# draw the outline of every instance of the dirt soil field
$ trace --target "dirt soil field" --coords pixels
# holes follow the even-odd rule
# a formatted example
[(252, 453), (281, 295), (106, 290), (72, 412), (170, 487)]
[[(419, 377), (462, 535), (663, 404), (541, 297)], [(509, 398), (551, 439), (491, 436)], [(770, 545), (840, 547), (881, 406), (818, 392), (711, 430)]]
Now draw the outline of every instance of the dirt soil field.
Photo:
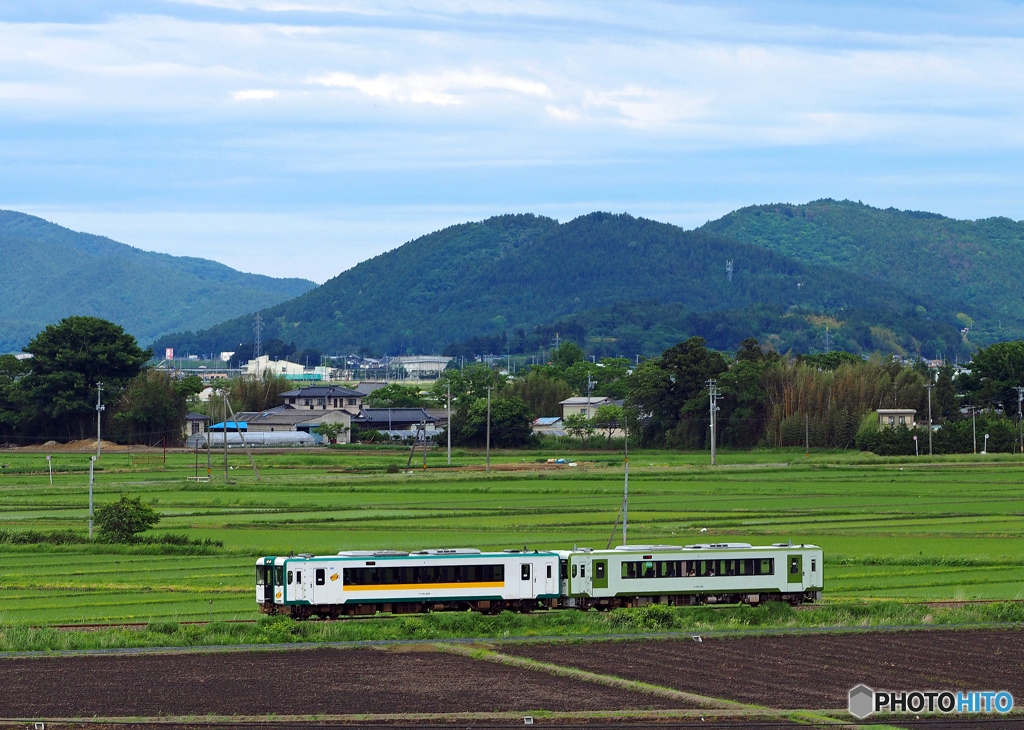
[(843, 634), (807, 634), (767, 637), (705, 639), (699, 643), (690, 639), (647, 642), (611, 642), (571, 645), (500, 646), (503, 653), (620, 677), (693, 693), (775, 708), (846, 709), (849, 689), (862, 682), (875, 689), (1007, 690), (1016, 698), (1024, 698), (1024, 631), (920, 631)]
[(91, 656), (0, 660), (0, 717), (154, 717), (160, 715), (297, 715), (320, 714), (508, 712), (686, 708), (685, 704), (654, 696), (438, 652), (394, 653), (371, 649), (319, 650), (125, 656)]

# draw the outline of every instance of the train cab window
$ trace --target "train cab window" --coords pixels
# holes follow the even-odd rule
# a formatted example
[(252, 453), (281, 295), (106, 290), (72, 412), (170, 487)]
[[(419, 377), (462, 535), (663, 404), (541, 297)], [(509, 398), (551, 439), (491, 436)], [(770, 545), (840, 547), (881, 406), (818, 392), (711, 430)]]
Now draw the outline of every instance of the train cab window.
[(578, 567), (576, 564), (573, 564), (571, 570), (571, 574), (573, 578), (577, 577)]
[(595, 569), (594, 575), (595, 579), (600, 580), (605, 578), (605, 562), (596, 562), (594, 567)]
[(811, 563), (811, 572), (815, 572), (816, 570), (816, 559), (812, 558)]
[(546, 567), (546, 578), (551, 580), (552, 576), (552, 567), (549, 563)]
[(586, 577), (586, 566), (581, 564), (580, 567), (580, 576), (581, 578)]
[(295, 575), (295, 579), (296, 583), (301, 583), (301, 571), (296, 571)]
[(325, 569), (315, 569), (315, 585), (325, 585)]
[(521, 564), (521, 580), (530, 580), (531, 576), (531, 564)]
[(266, 581), (266, 569), (262, 566), (256, 566), (256, 584), (259, 586), (265, 585)]
[(284, 584), (284, 570), (283, 566), (274, 566), (274, 585), (280, 586)]
[(293, 571), (288, 570), (287, 575), (287, 581), (288, 585), (292, 585), (293, 581)]

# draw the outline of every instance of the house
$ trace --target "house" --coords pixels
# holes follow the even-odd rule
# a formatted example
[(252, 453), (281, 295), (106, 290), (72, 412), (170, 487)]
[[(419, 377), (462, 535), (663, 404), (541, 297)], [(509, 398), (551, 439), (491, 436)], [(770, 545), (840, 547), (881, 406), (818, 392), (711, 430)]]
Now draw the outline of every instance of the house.
[(898, 425), (904, 425), (909, 428), (913, 427), (915, 424), (916, 409), (903, 409), (895, 408), (893, 409), (877, 409), (879, 427), (894, 427)]
[(562, 420), (571, 415), (581, 415), (591, 419), (599, 407), (603, 405), (617, 404), (613, 399), (605, 396), (581, 396), (579, 397), (572, 397), (560, 402)]
[(338, 386), (308, 386), (279, 394), (287, 407), (306, 411), (313, 410), (344, 410), (353, 416), (359, 415), (365, 393)]
[(534, 433), (556, 436), (565, 436), (563, 419), (559, 416), (554, 417), (539, 417), (534, 420), (532, 425)]
[(185, 418), (185, 430), (184, 434), (185, 438), (197, 435), (204, 435), (206, 431), (206, 425), (210, 419), (208, 416), (190, 411)]
[(428, 413), (422, 408), (362, 408), (359, 415), (351, 419), (353, 423), (365, 430), (392, 431), (414, 431), (419, 424), (426, 423), (428, 431), (436, 430), (436, 423), (438, 419)]

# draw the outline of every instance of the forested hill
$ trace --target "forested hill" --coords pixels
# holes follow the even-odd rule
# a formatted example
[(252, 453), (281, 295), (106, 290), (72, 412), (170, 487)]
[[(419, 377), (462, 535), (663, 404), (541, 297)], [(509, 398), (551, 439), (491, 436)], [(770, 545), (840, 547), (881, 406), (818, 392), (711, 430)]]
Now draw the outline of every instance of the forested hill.
[(876, 208), (859, 203), (826, 199), (799, 205), (775, 204), (742, 208), (697, 230), (744, 241), (809, 264), (828, 264), (892, 286), (910, 294), (969, 315), (976, 322), (971, 328), (970, 339), (980, 344), (1021, 337), (1024, 330), (1024, 223), (1002, 217), (973, 221), (953, 219), (930, 213)]
[(75, 232), (37, 217), (11, 211), (0, 211), (0, 259), (4, 264), (0, 287), (0, 353), (17, 351), (46, 326), (72, 314), (102, 317), (121, 325), (144, 345), (169, 331), (203, 327), (298, 296), (316, 285), (303, 279), (281, 279), (244, 273), (213, 261), (148, 252), (99, 236)]
[[(910, 295), (828, 265), (810, 265), (755, 245), (704, 232), (687, 232), (674, 226), (624, 215), (593, 213), (563, 224), (533, 215), (510, 215), (454, 226), (418, 239), (358, 265), (303, 296), (264, 310), (264, 341), (274, 338), (331, 353), (346, 353), (363, 347), (382, 353), (437, 352), (451, 343), (477, 336), (527, 331), (560, 317), (572, 317), (623, 302), (646, 302), (698, 313), (768, 306), (784, 314), (796, 308), (809, 313), (838, 312), (850, 307), (884, 309), (907, 317), (925, 307), (929, 318), (943, 322), (943, 337), (957, 341), (953, 315), (928, 299)], [(198, 352), (214, 350), (253, 339), (250, 315), (198, 332), (163, 337), (155, 344)], [(734, 261), (732, 281), (727, 276), (726, 261)]]

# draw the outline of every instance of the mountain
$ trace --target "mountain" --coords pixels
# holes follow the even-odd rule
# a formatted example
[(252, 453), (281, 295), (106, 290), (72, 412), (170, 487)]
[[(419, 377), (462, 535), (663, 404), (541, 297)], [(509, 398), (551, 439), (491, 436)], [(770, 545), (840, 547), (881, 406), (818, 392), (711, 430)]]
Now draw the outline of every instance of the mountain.
[[(903, 339), (902, 348), (953, 351), (960, 343), (952, 308), (825, 263), (806, 263), (753, 244), (704, 231), (688, 232), (674, 226), (627, 215), (595, 213), (564, 223), (532, 215), (508, 215), (455, 226), (422, 237), (358, 265), (298, 298), (263, 310), (264, 341), (274, 338), (335, 354), (367, 349), (389, 354), (441, 351), (452, 343), (479, 336), (544, 332), (544, 323), (605, 317), (618, 310), (627, 326), (650, 327), (651, 320), (675, 319), (670, 328), (680, 334), (701, 334), (679, 316), (685, 313), (739, 312), (733, 346), (746, 336), (756, 336), (763, 328), (743, 333), (742, 319), (756, 319), (783, 328), (820, 332), (852, 310), (884, 312), (906, 330), (902, 335), (869, 318), (861, 333), (862, 339)], [(204, 330), (162, 337), (155, 344), (202, 352), (252, 340), (251, 315)], [(642, 308), (645, 313), (636, 325), (628, 324)], [(732, 277), (727, 274), (726, 262), (733, 261)]]
[(0, 281), (0, 353), (18, 350), (47, 325), (73, 314), (102, 317), (118, 324), (145, 345), (170, 331), (205, 327), (301, 295), (316, 285), (303, 279), (279, 279), (240, 272), (213, 261), (148, 252), (99, 236), (76, 232), (36, 217), (12, 211), (0, 211), (0, 258), (5, 261), (4, 275)]
[(856, 202), (824, 199), (801, 205), (778, 204), (744, 207), (700, 228), (701, 232), (720, 235), (746, 242), (810, 265), (827, 265), (858, 274), (965, 315), (959, 319), (965, 325), (971, 325), (969, 339), (979, 344), (1024, 337), (1024, 223), (1005, 218), (992, 218), (974, 221), (954, 219), (931, 213), (876, 208)]

